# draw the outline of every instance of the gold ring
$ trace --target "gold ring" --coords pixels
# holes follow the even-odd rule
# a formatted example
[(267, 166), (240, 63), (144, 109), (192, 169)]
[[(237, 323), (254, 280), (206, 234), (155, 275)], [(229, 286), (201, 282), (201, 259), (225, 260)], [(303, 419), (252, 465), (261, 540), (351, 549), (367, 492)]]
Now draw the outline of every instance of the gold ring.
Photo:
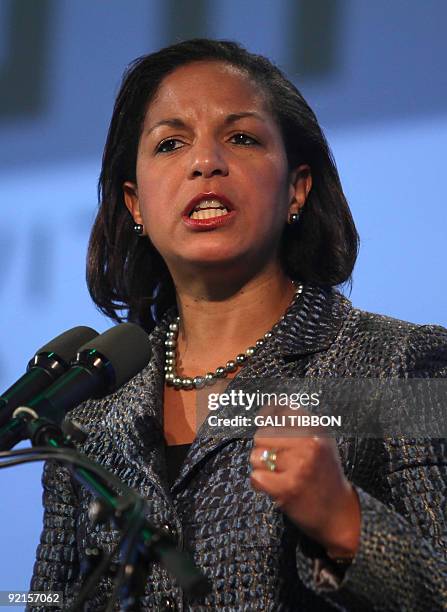
[(269, 471), (273, 472), (276, 470), (277, 466), (276, 467), (277, 451), (275, 450), (271, 450), (265, 449), (262, 453), (260, 458), (261, 460)]

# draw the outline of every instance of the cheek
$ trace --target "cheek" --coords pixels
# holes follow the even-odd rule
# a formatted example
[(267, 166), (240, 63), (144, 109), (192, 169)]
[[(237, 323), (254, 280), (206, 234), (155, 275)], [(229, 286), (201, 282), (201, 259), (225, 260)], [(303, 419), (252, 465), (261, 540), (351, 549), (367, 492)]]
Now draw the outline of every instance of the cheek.
[(269, 167), (257, 175), (257, 191), (263, 203), (264, 213), (268, 214), (272, 217), (279, 218), (286, 217), (289, 203), (289, 185), (281, 169)]
[(138, 191), (140, 207), (141, 212), (146, 223), (151, 224), (159, 222), (166, 218), (169, 207), (167, 206), (169, 200), (168, 191), (164, 181), (160, 181), (158, 176), (156, 180), (151, 180), (151, 177), (146, 175), (142, 179), (138, 180)]

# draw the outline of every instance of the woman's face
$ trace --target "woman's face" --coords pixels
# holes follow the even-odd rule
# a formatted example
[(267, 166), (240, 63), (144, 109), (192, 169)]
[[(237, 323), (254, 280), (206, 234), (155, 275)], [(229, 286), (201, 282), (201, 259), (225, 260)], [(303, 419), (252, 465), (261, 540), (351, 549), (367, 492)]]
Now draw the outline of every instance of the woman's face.
[(263, 92), (246, 74), (228, 64), (214, 61), (200, 61), (178, 68), (164, 79), (145, 116), (137, 157), (136, 183), (126, 182), (124, 186), (125, 202), (137, 223), (142, 223), (153, 244), (165, 260), (172, 274), (186, 266), (258, 266), (277, 258), (280, 238), (290, 213), (295, 212), (304, 204), (311, 182), (307, 165), (289, 172), (283, 140), (278, 126), (268, 110)]

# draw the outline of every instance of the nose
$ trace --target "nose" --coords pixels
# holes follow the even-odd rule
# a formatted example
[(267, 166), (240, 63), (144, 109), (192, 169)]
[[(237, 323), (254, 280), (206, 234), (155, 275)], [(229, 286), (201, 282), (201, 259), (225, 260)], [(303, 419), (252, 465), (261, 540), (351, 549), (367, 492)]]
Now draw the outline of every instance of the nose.
[(210, 178), (214, 176), (224, 176), (228, 175), (228, 166), (223, 152), (218, 143), (214, 142), (213, 143), (203, 144), (198, 144), (193, 148), (193, 152), (189, 175), (192, 178), (200, 177), (205, 178)]

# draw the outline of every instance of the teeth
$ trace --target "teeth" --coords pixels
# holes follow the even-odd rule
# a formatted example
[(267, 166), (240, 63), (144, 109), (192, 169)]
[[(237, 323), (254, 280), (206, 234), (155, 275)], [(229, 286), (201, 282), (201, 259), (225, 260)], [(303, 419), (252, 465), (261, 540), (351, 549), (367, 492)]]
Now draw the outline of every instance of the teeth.
[(202, 209), (215, 208), (226, 209), (226, 208), (219, 200), (215, 199), (212, 199), (208, 200), (203, 200), (201, 201), (195, 206), (194, 211), (197, 211)]
[(228, 210), (224, 208), (208, 208), (210, 209), (203, 210), (193, 211), (189, 218), (196, 219), (208, 219), (216, 217), (224, 216), (224, 215), (228, 214)]

